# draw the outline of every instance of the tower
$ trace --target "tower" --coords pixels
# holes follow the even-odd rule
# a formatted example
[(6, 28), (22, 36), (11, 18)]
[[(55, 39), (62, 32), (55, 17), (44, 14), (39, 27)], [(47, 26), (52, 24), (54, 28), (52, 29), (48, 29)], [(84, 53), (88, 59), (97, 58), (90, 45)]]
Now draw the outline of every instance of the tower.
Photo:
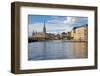
[(43, 30), (45, 41), (46, 39), (46, 30), (45, 21), (44, 24)]
[(46, 35), (46, 30), (45, 21), (44, 24), (43, 31)]

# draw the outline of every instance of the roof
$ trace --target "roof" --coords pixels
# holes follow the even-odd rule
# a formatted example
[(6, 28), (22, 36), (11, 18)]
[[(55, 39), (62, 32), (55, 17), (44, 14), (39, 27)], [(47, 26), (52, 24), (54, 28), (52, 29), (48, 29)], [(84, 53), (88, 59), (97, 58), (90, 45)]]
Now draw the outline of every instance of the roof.
[(87, 24), (83, 24), (85, 25), (74, 27), (73, 29), (79, 28), (82, 27), (87, 27), (89, 25)]

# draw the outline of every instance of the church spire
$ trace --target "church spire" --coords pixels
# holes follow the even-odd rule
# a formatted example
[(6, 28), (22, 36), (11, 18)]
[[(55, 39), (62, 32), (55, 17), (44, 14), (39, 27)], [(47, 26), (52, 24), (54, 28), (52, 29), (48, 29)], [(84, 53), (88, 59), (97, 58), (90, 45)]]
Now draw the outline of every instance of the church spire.
[(46, 31), (45, 20), (44, 23), (43, 32), (46, 33)]

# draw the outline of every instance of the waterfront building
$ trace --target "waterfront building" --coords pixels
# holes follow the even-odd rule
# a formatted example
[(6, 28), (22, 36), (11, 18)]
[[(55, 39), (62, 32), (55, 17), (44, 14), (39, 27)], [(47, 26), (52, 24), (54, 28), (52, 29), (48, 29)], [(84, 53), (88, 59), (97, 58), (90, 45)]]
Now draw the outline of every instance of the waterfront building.
[(74, 29), (73, 31), (72, 29), (71, 34), (72, 40), (74, 37)]
[(61, 34), (62, 38), (61, 36), (62, 39), (67, 39), (67, 33), (66, 32), (62, 32)]
[(44, 40), (45, 38), (45, 33), (43, 32), (38, 32), (34, 33), (35, 34), (31, 37), (35, 40)]
[(52, 33), (48, 33), (46, 34), (47, 36), (47, 40), (52, 40), (56, 39), (56, 37), (55, 39), (56, 35)]
[(43, 32), (34, 32), (33, 30), (32, 38), (35, 40), (45, 40), (47, 38), (46, 29), (45, 23), (44, 21)]
[(72, 31), (71, 32), (71, 37), (75, 40), (87, 40), (88, 38), (88, 25), (86, 24), (78, 27), (74, 27)]
[(32, 39), (35, 40), (51, 40), (55, 39), (55, 35), (52, 33), (47, 33), (46, 30), (45, 22), (44, 21), (43, 32), (34, 32), (33, 30)]

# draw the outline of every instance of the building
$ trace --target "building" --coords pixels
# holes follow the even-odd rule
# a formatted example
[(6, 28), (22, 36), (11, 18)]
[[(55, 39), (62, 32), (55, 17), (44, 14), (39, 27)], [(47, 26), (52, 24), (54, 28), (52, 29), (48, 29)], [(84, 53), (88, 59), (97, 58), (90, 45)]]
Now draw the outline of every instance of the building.
[(46, 33), (47, 37), (46, 35), (47, 38), (45, 39), (50, 40), (54, 40), (55, 38), (55, 34), (51, 33)]
[(63, 39), (67, 39), (67, 33), (66, 32), (62, 32), (61, 35), (62, 40)]
[(44, 21), (43, 33), (47, 34), (46, 33), (46, 28), (45, 23)]
[(74, 28), (71, 32), (71, 36), (73, 40), (74, 37)]
[(45, 40), (45, 33), (41, 32), (37, 32), (33, 34), (32, 37), (35, 41), (36, 39), (39, 40)]
[(32, 37), (34, 40), (45, 40), (47, 37), (46, 30), (45, 21), (44, 23), (43, 32), (33, 32)]
[(74, 27), (72, 31), (71, 32), (71, 37), (75, 40), (87, 40), (88, 38), (88, 25), (86, 24), (78, 27)]
[(46, 30), (45, 22), (44, 21), (43, 32), (33, 32), (32, 37), (33, 40), (53, 40), (55, 37), (56, 36), (52, 33), (47, 33)]
[(71, 31), (70, 31), (68, 32), (67, 33), (67, 38), (71, 39)]

